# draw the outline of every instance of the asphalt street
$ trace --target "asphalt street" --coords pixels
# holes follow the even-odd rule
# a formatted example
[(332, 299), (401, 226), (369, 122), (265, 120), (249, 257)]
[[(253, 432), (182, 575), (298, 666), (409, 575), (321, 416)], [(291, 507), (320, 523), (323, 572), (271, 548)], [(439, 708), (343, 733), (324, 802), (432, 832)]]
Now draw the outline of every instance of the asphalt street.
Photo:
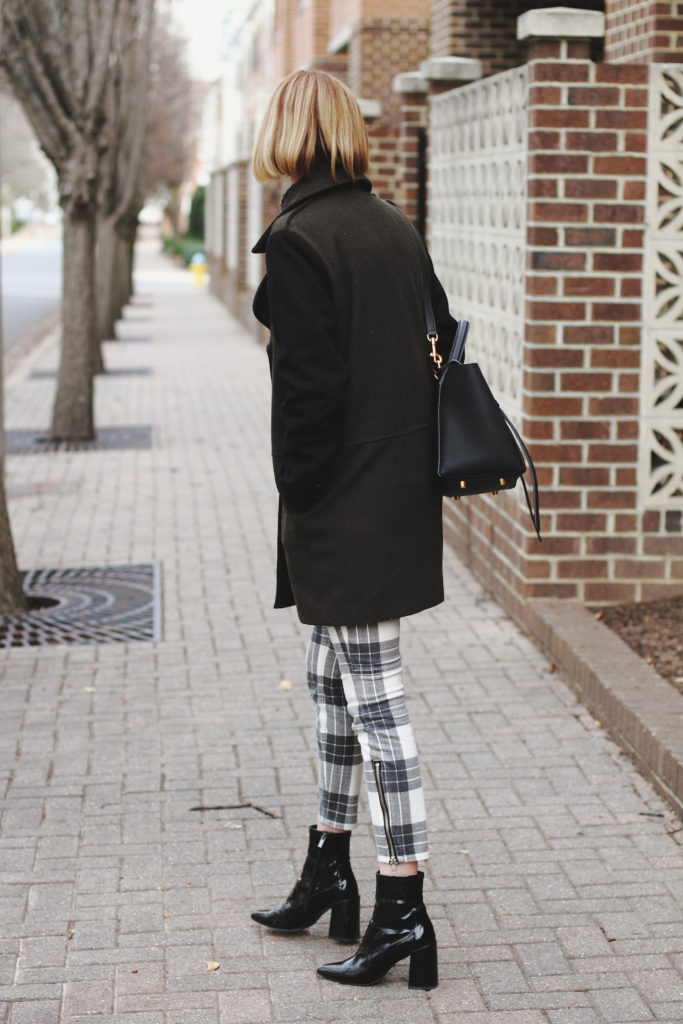
[(8, 239), (3, 246), (0, 262), (2, 305), (3, 342), (6, 351), (59, 307), (61, 287), (61, 233), (48, 234), (42, 233), (34, 238)]

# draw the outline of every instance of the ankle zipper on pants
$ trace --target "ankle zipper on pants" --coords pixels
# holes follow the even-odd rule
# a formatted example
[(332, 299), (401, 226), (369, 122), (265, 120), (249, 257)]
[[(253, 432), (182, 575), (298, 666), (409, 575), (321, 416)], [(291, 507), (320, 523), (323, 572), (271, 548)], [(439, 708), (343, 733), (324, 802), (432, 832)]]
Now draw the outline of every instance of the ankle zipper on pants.
[(377, 791), (383, 818), (384, 830), (390, 855), (390, 863), (395, 873), (398, 863), (398, 859), (396, 855), (396, 848), (390, 827), (388, 806), (381, 776), (382, 761), (372, 761)]

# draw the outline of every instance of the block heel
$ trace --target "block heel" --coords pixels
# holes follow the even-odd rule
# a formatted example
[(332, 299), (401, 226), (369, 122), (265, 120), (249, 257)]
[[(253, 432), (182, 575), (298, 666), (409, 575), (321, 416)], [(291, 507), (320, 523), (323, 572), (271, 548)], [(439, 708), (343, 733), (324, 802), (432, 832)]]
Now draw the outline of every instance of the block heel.
[(408, 985), (412, 988), (428, 990), (438, 986), (437, 941), (433, 926), (422, 899), (423, 872), (408, 876), (381, 875), (378, 870), (376, 877), (376, 895), (374, 911), (358, 949), (352, 956), (342, 961), (320, 965), (317, 973), (325, 979), (343, 984), (367, 986), (378, 983), (396, 963), (410, 957)]
[[(292, 932), (309, 928), (331, 908), (330, 935), (335, 937), (355, 939), (358, 931), (359, 903), (358, 887), (349, 860), (350, 831), (335, 833), (318, 830), (313, 824), (309, 829), (308, 853), (301, 873), (289, 895), (280, 906), (252, 912), (251, 918), (260, 924), (279, 931)], [(355, 900), (355, 920), (352, 912)], [(357, 930), (351, 935), (354, 925)]]
[(337, 902), (332, 906), (329, 927), (329, 938), (341, 942), (356, 942), (360, 933), (360, 898), (351, 898)]
[(419, 989), (428, 990), (438, 986), (438, 969), (437, 946), (436, 941), (413, 951), (410, 956), (408, 987), (412, 989)]

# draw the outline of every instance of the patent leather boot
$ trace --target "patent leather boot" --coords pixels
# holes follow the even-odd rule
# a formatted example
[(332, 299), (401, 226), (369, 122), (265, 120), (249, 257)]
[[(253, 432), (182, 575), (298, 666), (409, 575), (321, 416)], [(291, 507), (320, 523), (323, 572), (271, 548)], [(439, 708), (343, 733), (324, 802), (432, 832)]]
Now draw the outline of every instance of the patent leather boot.
[(433, 926), (422, 899), (423, 872), (408, 876), (386, 876), (378, 872), (376, 878), (376, 901), (372, 917), (356, 954), (343, 961), (320, 966), (317, 973), (328, 980), (351, 985), (371, 985), (380, 981), (391, 967), (410, 955), (409, 988), (430, 989), (438, 985), (437, 945)]
[(258, 923), (280, 931), (297, 931), (311, 927), (327, 910), (331, 910), (329, 937), (342, 942), (356, 942), (360, 931), (360, 900), (357, 884), (349, 860), (350, 831), (335, 833), (317, 830), (315, 826), (310, 826), (308, 852), (302, 871), (287, 899), (277, 908), (252, 912), (251, 917)]

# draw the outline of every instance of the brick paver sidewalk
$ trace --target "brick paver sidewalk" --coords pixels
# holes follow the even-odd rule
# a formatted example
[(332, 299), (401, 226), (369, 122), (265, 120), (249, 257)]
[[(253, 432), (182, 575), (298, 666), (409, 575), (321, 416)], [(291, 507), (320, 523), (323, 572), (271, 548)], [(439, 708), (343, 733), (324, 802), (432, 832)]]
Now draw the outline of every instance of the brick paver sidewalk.
[[(314, 966), (349, 953), (327, 939), (325, 919), (307, 933), (283, 938), (252, 923), (248, 912), (285, 896), (303, 860), (307, 826), (315, 817), (313, 717), (302, 668), (307, 633), (291, 613), (272, 610), (275, 506), (268, 450), (268, 373), (265, 352), (217, 303), (147, 244), (140, 251), (139, 295), (105, 356), (110, 367), (152, 367), (153, 376), (112, 376), (97, 382), (98, 424), (152, 424), (159, 433), (155, 450), (13, 456), (7, 464), (14, 526), (23, 568), (161, 562), (164, 628), (162, 642), (0, 650), (2, 825), (0, 844), (0, 1020), (12, 1024), (237, 1024), (327, 1022), (390, 1024), (581, 1024), (683, 1021), (683, 864), (680, 825), (532, 645), (449, 552), (446, 556), (447, 602), (402, 624), (410, 708), (423, 758), (432, 846), (425, 891), (440, 943), (441, 986), (430, 993), (408, 991), (406, 962), (373, 989), (346, 988), (318, 980)], [(27, 378), (7, 396), (10, 427), (46, 426), (53, 381)], [(366, 804), (352, 847), (367, 921), (374, 885), (374, 863)]]

